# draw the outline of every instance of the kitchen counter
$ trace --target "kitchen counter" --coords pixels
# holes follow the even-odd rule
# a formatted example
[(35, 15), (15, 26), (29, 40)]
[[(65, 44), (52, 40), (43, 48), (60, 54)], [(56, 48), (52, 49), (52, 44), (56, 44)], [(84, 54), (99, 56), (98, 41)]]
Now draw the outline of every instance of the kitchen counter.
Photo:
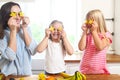
[[(120, 63), (120, 55), (112, 54), (107, 54), (107, 63)], [(65, 62), (80, 62), (81, 58), (81, 54), (80, 56), (71, 60), (69, 58), (65, 59)], [(77, 54), (77, 56), (78, 56), (78, 55)]]
[(120, 75), (118, 74), (112, 74), (110, 75), (86, 75), (87, 79), (88, 80), (120, 80)]
[(116, 62), (120, 63), (120, 55), (112, 54), (107, 54), (107, 62), (109, 63), (113, 63), (115, 62), (118, 63)]
[[(97, 75), (86, 75), (86, 77), (87, 79), (85, 80), (120, 80), (120, 75), (118, 74), (104, 75), (99, 75), (95, 74)], [(25, 76), (27, 77), (23, 76), (25, 77), (21, 77), (24, 78), (24, 80), (38, 80), (38, 75), (35, 75), (31, 76)], [(8, 77), (4, 80), (9, 80), (10, 78), (14, 78), (16, 80), (22, 80), (21, 78), (20, 76), (18, 77), (19, 76), (14, 77), (16, 76), (12, 77), (14, 76), (10, 76)]]

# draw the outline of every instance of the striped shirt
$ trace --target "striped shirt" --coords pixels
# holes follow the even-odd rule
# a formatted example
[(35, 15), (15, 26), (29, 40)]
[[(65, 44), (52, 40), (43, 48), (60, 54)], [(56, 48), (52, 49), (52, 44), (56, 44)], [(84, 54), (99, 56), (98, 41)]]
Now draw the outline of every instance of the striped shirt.
[[(88, 34), (86, 41), (87, 39), (87, 45), (83, 55), (82, 59), (80, 63), (80, 71), (85, 74), (109, 74), (109, 72), (106, 67), (106, 54), (108, 47), (107, 47), (100, 51), (99, 52), (95, 46), (94, 41), (92, 35), (93, 34)], [(106, 34), (106, 38), (107, 36), (111, 42), (112, 41), (111, 36), (111, 35), (108, 31)], [(99, 37), (102, 39), (104, 36), (100, 34), (99, 33)]]

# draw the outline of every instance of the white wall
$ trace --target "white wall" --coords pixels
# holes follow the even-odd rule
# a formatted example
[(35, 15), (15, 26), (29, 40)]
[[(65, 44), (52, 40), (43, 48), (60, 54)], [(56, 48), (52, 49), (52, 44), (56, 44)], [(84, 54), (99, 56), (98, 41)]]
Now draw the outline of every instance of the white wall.
[(120, 63), (116, 63), (118, 62), (114, 63), (107, 63), (108, 70), (109, 70), (111, 74), (120, 74), (120, 70), (119, 72), (120, 68)]
[(34, 2), (36, 0), (0, 0), (0, 2), (6, 2), (10, 1), (19, 2)]
[(114, 0), (81, 0), (82, 2), (82, 12), (84, 17), (88, 11), (94, 9), (100, 9), (103, 13), (105, 18), (113, 18), (114, 16)]
[[(105, 18), (106, 19), (110, 19), (114, 18), (114, 13), (115, 15), (114, 10), (114, 1), (116, 0), (80, 0), (82, 1), (81, 6), (82, 4), (82, 13), (81, 11), (82, 15), (83, 22), (88, 11), (95, 9), (100, 9), (102, 12)], [(114, 21), (110, 20), (106, 20), (107, 29), (112, 33), (113, 31), (114, 33), (114, 29), (115, 25), (114, 27)], [(109, 53), (115, 53), (113, 52), (114, 48), (114, 36), (112, 36), (113, 38), (113, 42), (111, 46), (109, 47), (108, 52)]]
[(115, 45), (115, 53), (119, 54), (120, 56), (120, 3), (119, 5), (120, 1), (120, 0), (115, 0), (115, 39), (114, 37)]

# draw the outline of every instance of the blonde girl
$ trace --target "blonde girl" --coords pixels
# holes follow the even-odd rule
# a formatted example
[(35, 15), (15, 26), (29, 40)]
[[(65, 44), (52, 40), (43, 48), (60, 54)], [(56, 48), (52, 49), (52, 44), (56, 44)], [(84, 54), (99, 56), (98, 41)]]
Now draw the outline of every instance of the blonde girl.
[(85, 74), (109, 74), (109, 72), (106, 67), (106, 53), (109, 46), (112, 42), (111, 36), (110, 32), (108, 32), (105, 22), (104, 16), (103, 15), (101, 11), (96, 9), (97, 10), (92, 10), (87, 13), (86, 18), (86, 22), (82, 25), (82, 29), (83, 31), (82, 36), (78, 44), (79, 50), (84, 51), (84, 53), (82, 59), (80, 63), (80, 71)]

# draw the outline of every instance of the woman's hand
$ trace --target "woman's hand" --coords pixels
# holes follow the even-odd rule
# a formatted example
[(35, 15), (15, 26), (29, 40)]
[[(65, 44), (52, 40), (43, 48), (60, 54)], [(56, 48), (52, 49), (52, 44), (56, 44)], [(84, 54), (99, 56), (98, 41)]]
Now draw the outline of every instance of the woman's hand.
[(27, 17), (22, 17), (22, 28), (27, 28), (27, 27), (30, 22), (29, 18)]
[(18, 25), (15, 18), (13, 17), (11, 17), (8, 21), (8, 26), (10, 29), (10, 31), (16, 31), (17, 27), (21, 25)]
[(85, 23), (84, 23), (81, 28), (82, 28), (83, 32), (87, 33), (88, 29), (88, 28)]

